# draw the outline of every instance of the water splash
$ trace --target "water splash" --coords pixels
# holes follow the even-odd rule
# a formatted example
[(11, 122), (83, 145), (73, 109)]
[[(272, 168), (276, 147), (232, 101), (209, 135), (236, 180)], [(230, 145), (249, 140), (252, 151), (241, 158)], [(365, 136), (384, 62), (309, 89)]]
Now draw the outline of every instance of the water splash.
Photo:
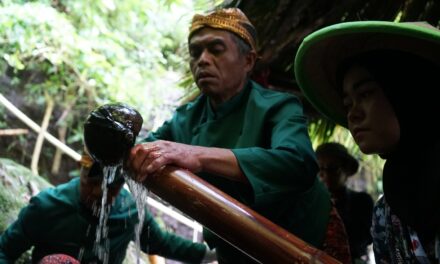
[[(83, 257), (85, 252), (85, 248), (86, 247), (82, 246), (79, 251), (77, 258), (80, 263), (81, 263)], [(90, 231), (92, 227), (92, 226), (93, 225), (89, 224), (86, 231), (86, 236), (87, 238), (90, 234)]]
[(107, 223), (111, 207), (111, 204), (107, 202), (108, 194), (108, 185), (114, 181), (115, 177), (119, 170), (119, 167), (115, 166), (107, 166), (103, 168), (103, 178), (101, 186), (102, 192), (102, 197), (100, 206), (96, 205), (93, 206), (93, 210), (95, 215), (99, 216), (99, 223), (96, 229), (96, 237), (94, 247), (94, 252), (103, 263), (107, 264), (109, 259), (110, 243), (108, 236), (109, 229)]
[(125, 180), (136, 203), (138, 214), (139, 221), (135, 227), (135, 242), (136, 250), (137, 264), (141, 263), (140, 262), (140, 236), (142, 232), (146, 211), (147, 202), (148, 194), (148, 190), (141, 184), (131, 179), (128, 175), (124, 175)]
[[(147, 205), (148, 191), (143, 185), (131, 179), (127, 173), (118, 166), (105, 166), (103, 169), (103, 180), (101, 185), (102, 191), (102, 198), (100, 204), (94, 204), (92, 208), (93, 210), (93, 214), (99, 217), (99, 223), (96, 229), (96, 237), (94, 247), (94, 252), (103, 263), (104, 264), (108, 264), (110, 247), (110, 241), (108, 237), (109, 228), (107, 223), (111, 208), (111, 204), (107, 201), (108, 197), (108, 187), (115, 179), (117, 174), (121, 173), (125, 180), (136, 204), (139, 220), (135, 227), (135, 241), (137, 264), (140, 264), (140, 236), (144, 227), (145, 218)], [(132, 212), (128, 212), (130, 216)], [(147, 234), (149, 236), (149, 229)], [(123, 203), (127, 201), (122, 201)]]
[(79, 251), (77, 259), (81, 262), (84, 254), (85, 248), (83, 247), (81, 247)]

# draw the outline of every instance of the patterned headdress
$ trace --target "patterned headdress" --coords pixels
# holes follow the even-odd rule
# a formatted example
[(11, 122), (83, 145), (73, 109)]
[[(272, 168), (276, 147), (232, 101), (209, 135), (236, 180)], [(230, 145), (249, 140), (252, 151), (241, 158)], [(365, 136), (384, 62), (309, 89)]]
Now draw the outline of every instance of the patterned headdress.
[(236, 34), (241, 38), (248, 44), (249, 44), (252, 50), (256, 50), (256, 31), (254, 27), (247, 17), (240, 9), (236, 8), (228, 8), (226, 9), (220, 9), (212, 12), (206, 15), (202, 15), (198, 14), (194, 15), (189, 32), (189, 36), (188, 39), (190, 39), (193, 34), (200, 29), (204, 27), (209, 27), (217, 29), (221, 29), (229, 31)]

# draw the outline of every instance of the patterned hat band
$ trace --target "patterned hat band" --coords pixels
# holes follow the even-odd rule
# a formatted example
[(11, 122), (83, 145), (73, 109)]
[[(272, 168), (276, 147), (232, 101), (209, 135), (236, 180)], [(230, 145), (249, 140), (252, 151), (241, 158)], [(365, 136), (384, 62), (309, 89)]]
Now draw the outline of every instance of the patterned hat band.
[(256, 31), (254, 27), (248, 19), (244, 13), (237, 8), (228, 8), (226, 9), (221, 9), (205, 15), (196, 14), (193, 18), (189, 32), (189, 38), (197, 31), (202, 28), (207, 27), (218, 29), (222, 29), (234, 33), (244, 40), (248, 44), (249, 44), (252, 50), (256, 50)]

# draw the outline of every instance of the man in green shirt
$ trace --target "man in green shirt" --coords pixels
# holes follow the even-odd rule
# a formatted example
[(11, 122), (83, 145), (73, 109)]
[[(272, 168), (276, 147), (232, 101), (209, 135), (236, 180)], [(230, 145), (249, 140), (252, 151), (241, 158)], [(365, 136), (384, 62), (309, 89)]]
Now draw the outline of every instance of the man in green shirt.
[[(73, 179), (67, 183), (43, 191), (31, 199), (29, 205), (22, 209), (17, 219), (0, 237), (0, 263), (14, 263), (24, 252), (33, 246), (32, 257), (32, 262), (36, 263), (47, 256), (58, 254), (66, 255), (77, 259), (82, 263), (123, 263), (129, 242), (135, 239), (135, 227), (139, 220), (136, 204), (129, 192), (122, 187), (125, 180), (120, 177), (107, 186), (107, 202), (111, 205), (106, 226), (107, 230), (107, 239), (101, 240), (97, 239), (96, 230), (99, 225), (99, 214), (92, 211), (100, 208), (103, 193), (102, 188), (102, 172), (99, 166), (95, 163), (90, 170), (83, 170), (80, 178)], [(208, 248), (203, 244), (190, 241), (162, 230), (154, 220), (150, 213), (146, 210), (143, 227), (140, 233), (140, 244), (141, 250), (149, 254), (156, 254), (168, 258), (193, 263), (201, 263)], [(96, 251), (99, 244), (104, 251)], [(105, 237), (104, 230), (101, 236)], [(97, 240), (102, 242), (97, 244)]]
[[(247, 18), (239, 9), (231, 8), (218, 10), (206, 15), (194, 15), (188, 40), (191, 71), (201, 94), (196, 100), (177, 109), (173, 117), (155, 132), (150, 134), (145, 143), (139, 144), (132, 148), (127, 164), (134, 178), (139, 181), (147, 180), (149, 176), (165, 165), (172, 164), (189, 170), (228, 194), (317, 248), (323, 248), (331, 207), (330, 196), (323, 184), (317, 179), (318, 167), (308, 134), (307, 123), (300, 101), (293, 95), (266, 89), (248, 79), (256, 60), (256, 33), (254, 27)], [(205, 230), (204, 236), (209, 245), (216, 248), (219, 263), (236, 263), (251, 262), (252, 260), (212, 233)]]

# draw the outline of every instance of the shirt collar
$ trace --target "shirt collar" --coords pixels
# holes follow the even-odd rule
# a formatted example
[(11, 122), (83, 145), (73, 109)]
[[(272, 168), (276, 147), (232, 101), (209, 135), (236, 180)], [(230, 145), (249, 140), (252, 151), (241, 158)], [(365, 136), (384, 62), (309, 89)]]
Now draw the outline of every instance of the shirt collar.
[(209, 97), (206, 96), (207, 110), (207, 119), (210, 120), (215, 120), (223, 117), (227, 115), (243, 104), (248, 95), (252, 86), (250, 81), (248, 81), (244, 88), (237, 94), (227, 101), (217, 106), (217, 109), (214, 111), (210, 102)]

